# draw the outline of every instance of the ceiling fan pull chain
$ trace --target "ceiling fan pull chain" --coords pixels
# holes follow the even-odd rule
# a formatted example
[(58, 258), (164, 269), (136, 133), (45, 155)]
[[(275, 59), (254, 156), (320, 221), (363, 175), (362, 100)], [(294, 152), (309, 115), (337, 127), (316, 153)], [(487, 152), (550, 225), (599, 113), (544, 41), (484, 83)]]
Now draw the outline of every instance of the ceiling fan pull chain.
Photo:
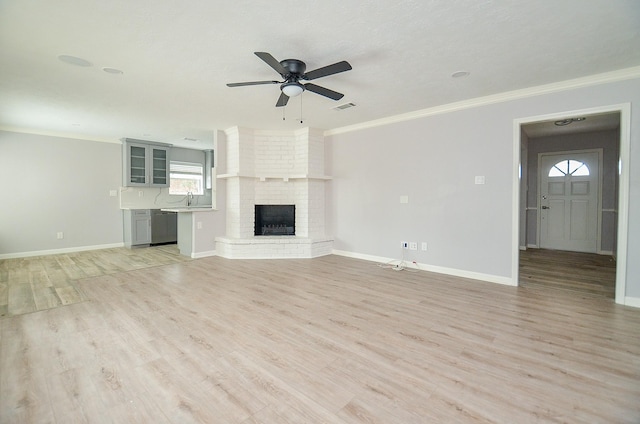
[(283, 117), (282, 120), (285, 121), (285, 111), (286, 107), (283, 107), (282, 109), (283, 113)]
[(303, 117), (302, 119), (303, 113), (303, 103), (302, 105), (303, 99), (303, 95), (301, 95), (300, 98), (300, 122), (302, 125), (303, 121)]

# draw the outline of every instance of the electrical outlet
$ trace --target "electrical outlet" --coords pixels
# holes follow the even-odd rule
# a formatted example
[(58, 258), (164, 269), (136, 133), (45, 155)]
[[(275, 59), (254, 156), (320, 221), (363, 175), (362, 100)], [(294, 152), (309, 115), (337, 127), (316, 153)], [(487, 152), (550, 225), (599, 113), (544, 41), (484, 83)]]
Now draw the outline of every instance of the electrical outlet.
[(402, 241), (401, 243), (401, 247), (404, 249), (408, 249), (408, 242)]
[(417, 242), (410, 242), (409, 245), (409, 249), (412, 250), (416, 250), (418, 249), (418, 245)]
[(143, 197), (144, 195), (144, 191), (140, 190), (138, 192), (138, 197)]
[(197, 225), (197, 229), (202, 229), (202, 222), (198, 221), (196, 227)]
[(59, 239), (63, 239), (64, 237), (64, 236), (63, 232), (57, 232), (56, 236), (58, 240)]
[(423, 251), (427, 251), (427, 242), (422, 242), (421, 245), (421, 250)]
[(117, 197), (117, 190), (110, 190), (109, 192), (109, 196), (112, 197)]

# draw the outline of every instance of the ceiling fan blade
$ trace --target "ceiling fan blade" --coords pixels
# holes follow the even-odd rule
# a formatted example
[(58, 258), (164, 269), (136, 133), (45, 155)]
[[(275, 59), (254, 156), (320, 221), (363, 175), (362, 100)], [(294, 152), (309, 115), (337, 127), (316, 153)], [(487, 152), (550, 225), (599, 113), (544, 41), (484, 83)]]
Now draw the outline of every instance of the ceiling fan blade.
[(274, 69), (278, 73), (283, 76), (289, 72), (269, 53), (265, 52), (254, 52), (255, 56), (256, 55)]
[(287, 105), (289, 98), (288, 96), (283, 93), (282, 92), (276, 104), (276, 107), (282, 107)]
[(312, 83), (304, 84), (305, 89), (334, 100), (340, 100), (344, 96), (343, 94)]
[(343, 61), (330, 65), (308, 72), (301, 77), (306, 80), (311, 80), (343, 72), (347, 71), (352, 69), (351, 65), (346, 61)]
[(278, 84), (281, 82), (275, 81), (255, 81), (253, 82), (249, 82), (231, 83), (225, 84), (229, 87), (249, 86), (252, 85), (273, 84)]

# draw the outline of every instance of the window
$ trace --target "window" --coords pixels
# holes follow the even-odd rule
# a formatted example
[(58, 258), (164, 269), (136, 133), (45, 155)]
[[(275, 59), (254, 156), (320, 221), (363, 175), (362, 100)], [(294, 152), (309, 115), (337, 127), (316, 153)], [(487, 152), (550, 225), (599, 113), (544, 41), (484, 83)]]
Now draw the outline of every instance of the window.
[(195, 163), (171, 161), (170, 164), (170, 181), (169, 194), (178, 195), (186, 195), (190, 192), (194, 195), (204, 195), (203, 186), (203, 165), (199, 163)]
[(551, 177), (563, 177), (567, 175), (576, 176), (589, 176), (590, 172), (588, 167), (585, 163), (575, 160), (564, 160), (554, 165), (550, 170), (548, 176)]

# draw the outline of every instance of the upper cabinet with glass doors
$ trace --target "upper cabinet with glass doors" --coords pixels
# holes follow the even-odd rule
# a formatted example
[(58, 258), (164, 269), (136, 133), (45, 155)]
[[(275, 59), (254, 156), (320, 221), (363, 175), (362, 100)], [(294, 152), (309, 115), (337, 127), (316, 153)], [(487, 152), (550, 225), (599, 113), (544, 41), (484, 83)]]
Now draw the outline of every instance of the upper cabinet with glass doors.
[(169, 187), (169, 159), (170, 145), (150, 143), (145, 141), (125, 138), (123, 142), (123, 186)]

